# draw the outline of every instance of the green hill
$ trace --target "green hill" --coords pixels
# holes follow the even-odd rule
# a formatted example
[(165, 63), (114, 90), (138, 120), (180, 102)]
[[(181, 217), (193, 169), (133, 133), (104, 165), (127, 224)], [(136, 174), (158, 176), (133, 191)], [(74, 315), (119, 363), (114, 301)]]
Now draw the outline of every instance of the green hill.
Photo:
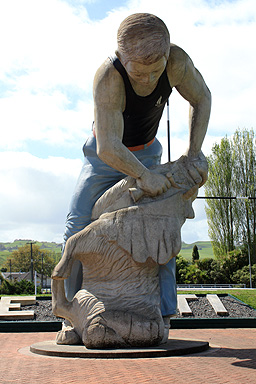
[[(190, 244), (182, 243), (182, 247), (180, 253), (183, 257), (189, 260), (192, 260), (192, 255), (193, 245), (197, 245), (199, 251), (200, 259), (207, 258), (214, 258), (211, 242), (209, 241), (200, 241)], [(1, 269), (6, 260), (11, 254), (15, 250), (22, 246), (23, 246), (27, 243), (31, 242), (31, 240), (22, 239), (18, 239), (11, 243), (10, 242), (4, 243), (0, 243), (0, 269)], [(61, 249), (62, 245), (52, 242), (40, 242), (36, 241), (35, 243), (41, 247), (41, 249), (46, 249), (56, 255), (56, 263), (61, 256)]]
[(192, 252), (194, 245), (197, 245), (200, 257), (200, 259), (209, 258), (214, 258), (214, 256), (212, 246), (210, 241), (198, 241), (191, 244), (187, 244), (183, 242), (182, 243), (182, 247), (180, 253), (180, 255), (187, 259), (191, 261), (192, 259)]
[[(13, 251), (26, 244), (32, 241), (33, 240), (19, 239), (18, 239), (13, 242), (8, 242), (6, 243), (0, 242), (0, 269), (1, 269), (6, 260), (10, 256)], [(49, 250), (52, 254), (54, 254), (56, 258), (56, 262), (60, 259), (61, 255), (62, 244), (60, 244), (53, 242), (41, 242), (35, 241), (35, 245), (36, 243), (41, 249), (45, 249)]]

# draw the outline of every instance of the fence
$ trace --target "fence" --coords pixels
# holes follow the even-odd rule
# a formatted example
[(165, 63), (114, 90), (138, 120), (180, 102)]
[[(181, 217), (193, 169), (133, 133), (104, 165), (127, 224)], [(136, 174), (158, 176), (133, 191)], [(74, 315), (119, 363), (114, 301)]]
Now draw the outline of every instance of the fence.
[(246, 284), (177, 284), (177, 288), (179, 289), (184, 288), (203, 288), (207, 289), (211, 288), (222, 289), (243, 288), (246, 288)]

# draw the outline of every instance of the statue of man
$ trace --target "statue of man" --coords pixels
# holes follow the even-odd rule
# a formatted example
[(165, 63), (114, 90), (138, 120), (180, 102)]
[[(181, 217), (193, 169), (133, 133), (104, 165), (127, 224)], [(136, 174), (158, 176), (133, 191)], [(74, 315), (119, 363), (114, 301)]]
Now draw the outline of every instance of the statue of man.
[[(207, 166), (201, 148), (207, 129), (210, 113), (211, 98), (210, 93), (202, 77), (187, 54), (178, 46), (171, 44), (168, 29), (161, 19), (151, 14), (137, 13), (126, 18), (120, 25), (117, 36), (118, 48), (114, 57), (109, 57), (96, 72), (94, 83), (94, 99), (95, 115), (92, 134), (86, 142), (83, 148), (85, 160), (72, 200), (66, 224), (64, 240), (81, 230), (91, 222), (91, 213), (94, 203), (106, 190), (128, 175), (136, 179), (137, 185), (146, 195), (155, 196), (166, 191), (172, 185), (167, 177), (149, 170), (149, 167), (160, 163), (162, 151), (161, 145), (155, 137), (165, 104), (174, 87), (190, 104), (189, 125), (189, 145), (184, 155), (186, 159), (186, 170), (198, 186), (202, 186), (207, 180)], [(159, 276), (161, 299), (161, 310), (164, 318), (176, 314), (176, 300), (175, 257), (166, 265), (160, 267)], [(70, 300), (80, 288), (82, 279), (80, 262), (76, 262), (71, 275), (65, 282), (66, 296)]]

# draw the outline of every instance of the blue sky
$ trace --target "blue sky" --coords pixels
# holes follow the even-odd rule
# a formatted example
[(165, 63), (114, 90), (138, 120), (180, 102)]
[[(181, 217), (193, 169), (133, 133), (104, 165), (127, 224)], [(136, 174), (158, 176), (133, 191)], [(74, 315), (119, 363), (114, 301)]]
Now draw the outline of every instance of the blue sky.
[[(256, 53), (255, 48), (256, 18), (256, 0), (213, 1), (195, 0), (134, 0), (127, 1), (83, 0), (9, 0), (0, 2), (0, 48), (1, 52), (0, 71), (0, 177), (1, 181), (0, 198), (0, 241), (12, 241), (17, 238), (25, 238), (61, 242), (69, 203), (82, 163), (82, 147), (91, 130), (93, 115), (92, 87), (94, 75), (100, 64), (116, 50), (116, 32), (121, 21), (130, 14), (137, 12), (151, 12), (162, 18), (170, 30), (171, 41), (180, 46), (188, 53), (203, 76), (212, 93), (213, 99), (212, 114), (203, 150), (207, 156), (210, 152), (213, 144), (226, 135), (230, 137), (238, 127), (255, 128)], [(171, 151), (173, 161), (184, 153), (188, 144), (188, 104), (174, 90), (170, 100)], [(202, 199), (195, 203), (196, 219), (186, 223), (182, 232), (183, 240), (189, 243), (199, 240), (208, 240), (207, 225)], [(165, 112), (157, 135), (164, 148), (163, 162), (167, 161), (166, 118)]]
[(89, 17), (92, 21), (101, 20), (105, 18), (111, 10), (117, 9), (126, 5), (128, 1), (122, 0), (111, 0), (105, 1), (99, 0), (85, 1), (67, 0), (67, 4), (68, 3), (74, 6), (75, 6), (79, 3), (83, 6), (84, 6), (87, 12)]

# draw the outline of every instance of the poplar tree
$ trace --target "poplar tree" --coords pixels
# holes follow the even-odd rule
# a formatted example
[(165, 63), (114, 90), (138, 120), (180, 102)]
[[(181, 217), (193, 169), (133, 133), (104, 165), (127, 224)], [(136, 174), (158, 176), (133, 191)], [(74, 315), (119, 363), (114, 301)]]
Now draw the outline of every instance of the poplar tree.
[[(229, 139), (226, 137), (222, 139), (220, 144), (215, 144), (212, 149), (212, 153), (208, 158), (209, 171), (208, 180), (205, 186), (205, 195), (208, 197), (231, 197), (233, 194), (233, 182), (234, 160), (232, 146)], [(220, 257), (230, 251), (234, 250), (235, 246), (234, 239), (234, 213), (231, 200), (225, 199), (206, 199), (207, 204), (206, 211), (208, 221), (209, 235), (212, 241), (213, 249), (215, 255)]]
[[(233, 144), (235, 153), (234, 174), (234, 191), (236, 196), (251, 197), (255, 198), (256, 190), (256, 142), (253, 130), (248, 131), (246, 130), (237, 130), (234, 135), (233, 140)], [(249, 250), (252, 256), (252, 261), (256, 264), (255, 245), (256, 240), (255, 235), (255, 221), (256, 217), (255, 206), (255, 200), (251, 199), (237, 200), (235, 216), (236, 214), (236, 229), (238, 237), (243, 246)]]
[(252, 262), (256, 264), (255, 255), (255, 244), (256, 240), (255, 235), (255, 200), (251, 199), (237, 199), (237, 197), (255, 197), (256, 191), (256, 150), (255, 135), (253, 130), (238, 129), (232, 138), (224, 137), (219, 144), (215, 144), (212, 149), (212, 154), (208, 157), (209, 169), (209, 177), (205, 187), (205, 193), (207, 197), (236, 197), (236, 199), (218, 199), (206, 200), (206, 211), (209, 229), (209, 235), (212, 241), (214, 253), (218, 257), (223, 256), (237, 247), (241, 247), (251, 252)]

